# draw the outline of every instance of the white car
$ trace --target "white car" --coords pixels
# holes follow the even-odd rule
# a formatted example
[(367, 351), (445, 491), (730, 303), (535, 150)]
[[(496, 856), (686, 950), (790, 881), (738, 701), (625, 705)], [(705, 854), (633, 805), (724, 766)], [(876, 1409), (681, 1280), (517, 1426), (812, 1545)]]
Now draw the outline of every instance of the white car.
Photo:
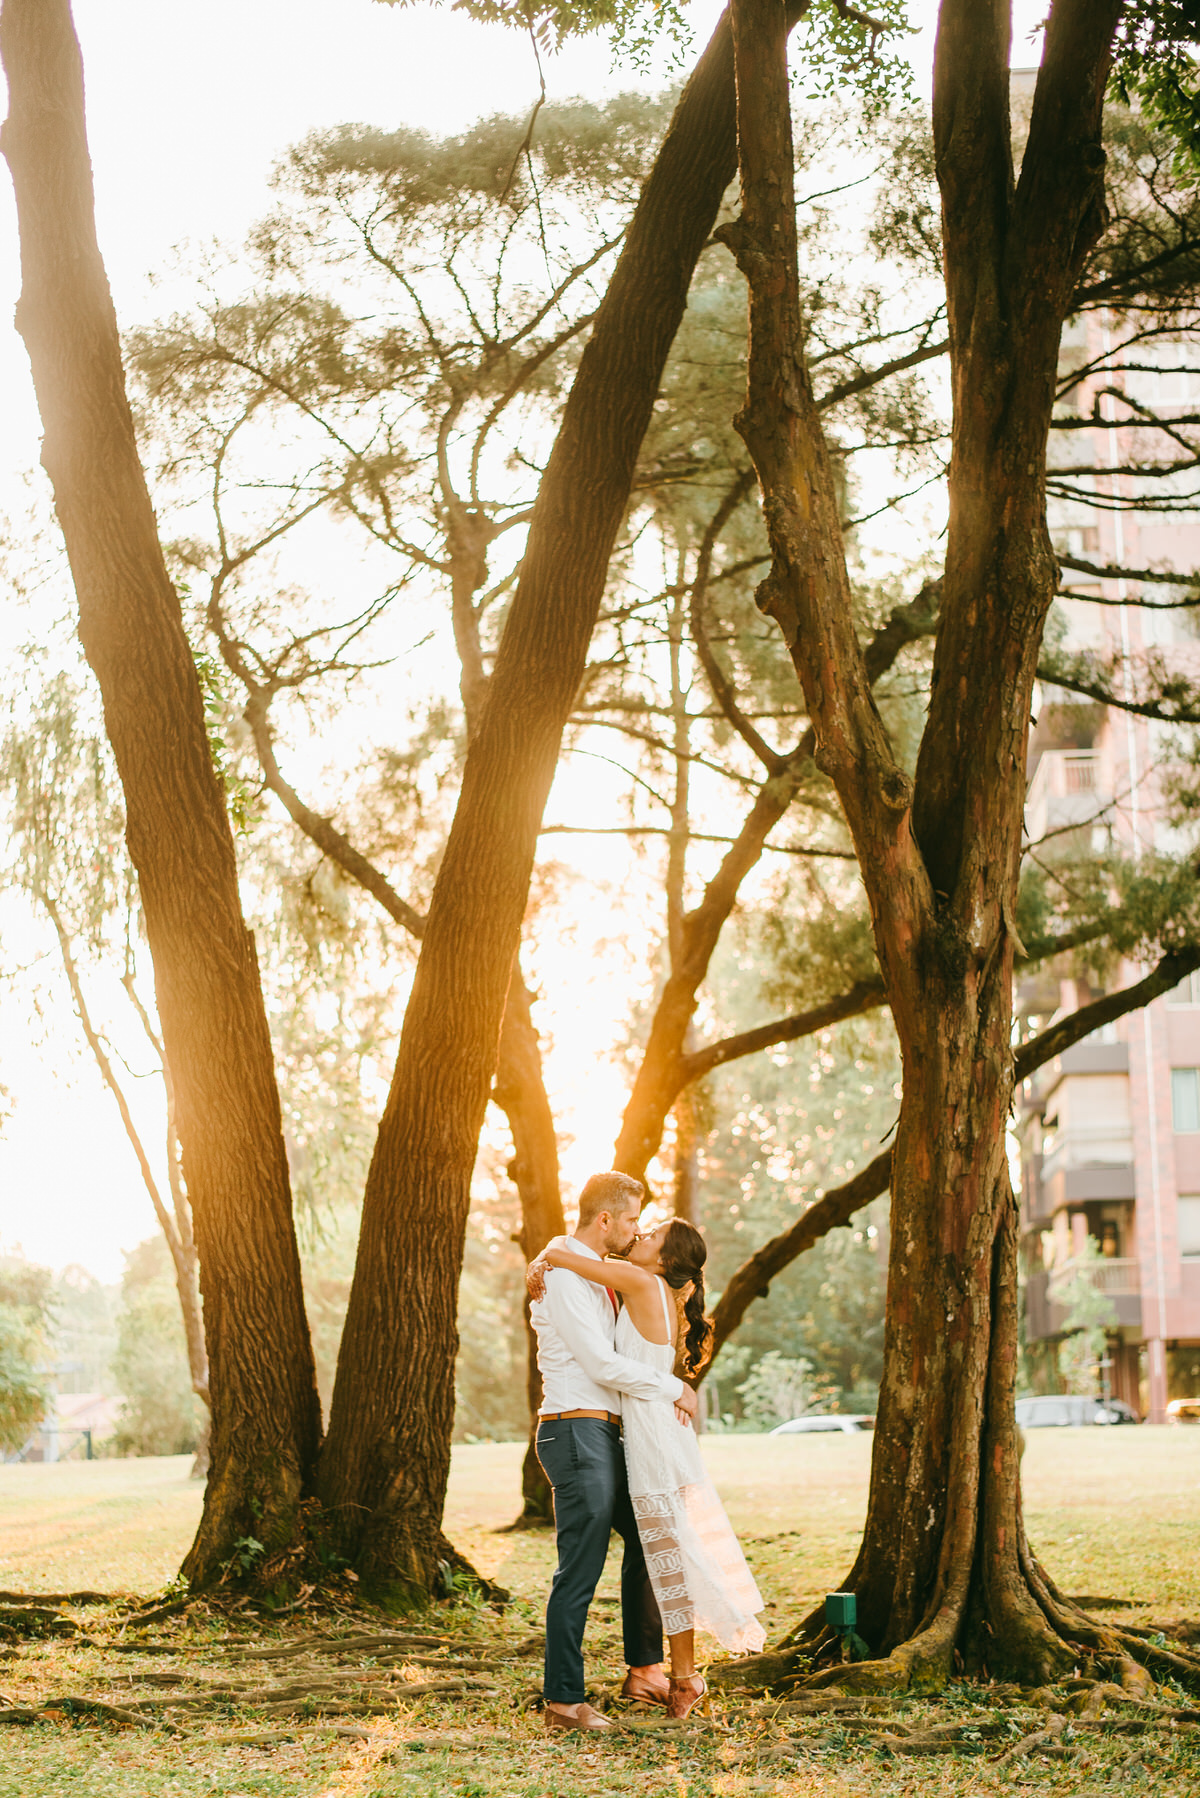
[(1101, 1426), (1135, 1424), (1140, 1420), (1129, 1405), (1119, 1400), (1111, 1399), (1105, 1404), (1095, 1398), (1076, 1395), (1042, 1395), (1017, 1400), (1015, 1407), (1016, 1422), (1022, 1428)]
[(858, 1414), (812, 1414), (786, 1421), (768, 1433), (773, 1436), (782, 1434), (805, 1433), (857, 1433), (874, 1429), (874, 1416)]

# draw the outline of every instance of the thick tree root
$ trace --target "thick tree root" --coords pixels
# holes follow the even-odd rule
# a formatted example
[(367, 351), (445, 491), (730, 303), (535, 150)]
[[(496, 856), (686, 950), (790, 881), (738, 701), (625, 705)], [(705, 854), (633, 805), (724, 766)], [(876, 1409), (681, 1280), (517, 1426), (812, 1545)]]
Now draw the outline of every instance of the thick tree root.
[(1013, 1685), (961, 1685), (951, 1720), (940, 1720), (927, 1697), (855, 1696), (834, 1690), (812, 1691), (758, 1709), (751, 1740), (737, 1758), (743, 1769), (749, 1764), (772, 1771), (826, 1750), (831, 1729), (850, 1756), (872, 1750), (899, 1759), (970, 1755), (1003, 1776), (1025, 1759), (1070, 1761), (1081, 1753), (1098, 1751), (1106, 1741), (1147, 1738), (1167, 1750), (1179, 1742), (1181, 1731), (1200, 1727), (1200, 1710), (1133, 1696), (1110, 1681), (1079, 1679), (1032, 1690)]
[(1032, 1553), (1017, 1514), (1016, 1566), (1011, 1577), (993, 1581), (990, 1599), (986, 1582), (977, 1575), (956, 1597), (946, 1594), (941, 1605), (913, 1635), (879, 1658), (854, 1661), (845, 1643), (826, 1625), (823, 1610), (815, 1610), (772, 1651), (718, 1664), (707, 1671), (711, 1685), (731, 1689), (794, 1694), (834, 1690), (840, 1694), (933, 1693), (942, 1689), (957, 1670), (986, 1678), (995, 1673), (1028, 1687), (1056, 1688), (1071, 1671), (1087, 1670), (1090, 1684), (1111, 1680), (1127, 1695), (1151, 1697), (1155, 1676), (1172, 1678), (1189, 1690), (1200, 1692), (1200, 1653), (1191, 1646), (1192, 1626), (1184, 1623), (1165, 1632), (1111, 1625), (1088, 1614), (1076, 1600), (1063, 1596)]

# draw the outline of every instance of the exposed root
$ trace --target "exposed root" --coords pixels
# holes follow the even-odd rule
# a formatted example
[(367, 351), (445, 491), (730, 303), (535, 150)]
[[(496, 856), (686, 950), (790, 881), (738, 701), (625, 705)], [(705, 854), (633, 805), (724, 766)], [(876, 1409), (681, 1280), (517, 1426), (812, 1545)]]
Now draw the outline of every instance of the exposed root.
[(1061, 1737), (1068, 1720), (1061, 1716), (1053, 1716), (1042, 1729), (1028, 1733), (997, 1759), (996, 1766), (1003, 1766), (1036, 1751), (1058, 1750)]
[(1155, 1693), (1155, 1676), (1171, 1678), (1200, 1693), (1200, 1653), (1190, 1647), (1191, 1625), (1177, 1626), (1185, 1641), (1171, 1641), (1163, 1633), (1101, 1622), (1059, 1592), (1025, 1543), (1021, 1532), (1020, 1579), (990, 1622), (945, 1606), (916, 1634), (879, 1658), (854, 1661), (816, 1610), (773, 1650), (716, 1665), (707, 1671), (711, 1685), (773, 1694), (826, 1691), (867, 1694), (936, 1692), (944, 1687), (956, 1669), (987, 1678), (988, 1672), (1054, 1688), (1074, 1667), (1114, 1682), (1127, 1695), (1146, 1698)]
[(27, 1593), (0, 1589), (0, 1604), (37, 1607), (67, 1604), (77, 1605), (116, 1604), (132, 1602), (130, 1594), (106, 1593), (86, 1589), (69, 1592)]
[(57, 1610), (30, 1602), (19, 1606), (0, 1605), (0, 1640), (12, 1642), (20, 1639), (76, 1636), (80, 1633), (77, 1623)]
[(832, 1689), (810, 1690), (758, 1710), (756, 1736), (735, 1759), (774, 1770), (817, 1754), (857, 1755), (871, 1750), (903, 1760), (943, 1756), (970, 1757), (1001, 1774), (1028, 1759), (1067, 1761), (1130, 1737), (1168, 1749), (1178, 1745), (1181, 1732), (1200, 1726), (1200, 1711), (1131, 1695), (1110, 1680), (1077, 1678), (1050, 1687), (1026, 1688), (1011, 1684), (956, 1684), (951, 1718), (940, 1717), (928, 1698), (922, 1695), (856, 1696)]
[(707, 1668), (706, 1677), (711, 1685), (769, 1691), (794, 1683), (809, 1667), (809, 1656), (798, 1650), (785, 1647), (778, 1651), (746, 1656), (717, 1663)]
[[(96, 1679), (106, 1696), (62, 1692), (31, 1706), (1, 1699), (0, 1724), (65, 1723), (84, 1719), (141, 1728), (163, 1727), (172, 1733), (214, 1714), (245, 1710), (273, 1720), (394, 1716), (419, 1699), (494, 1700), (501, 1692), (497, 1679), (508, 1656), (489, 1656), (467, 1641), (456, 1654), (454, 1638), (443, 1633), (361, 1629), (342, 1634), (303, 1634), (261, 1647), (233, 1636), (222, 1642), (88, 1642), (92, 1648), (140, 1655), (167, 1654), (185, 1657), (185, 1667), (131, 1667)], [(208, 1664), (191, 1668), (186, 1661), (201, 1653)], [(123, 1628), (130, 1619), (113, 1619)]]
[(149, 1610), (134, 1613), (126, 1621), (140, 1627), (174, 1616), (181, 1615), (190, 1609), (198, 1600), (194, 1597), (185, 1596), (157, 1606)]
[[(36, 1707), (13, 1707), (0, 1711), (0, 1725), (57, 1724), (90, 1717), (127, 1727), (146, 1725), (148, 1719), (133, 1710), (77, 1694), (68, 1694), (48, 1698)], [(168, 1719), (158, 1719), (158, 1724), (170, 1733), (178, 1733), (177, 1726)]]

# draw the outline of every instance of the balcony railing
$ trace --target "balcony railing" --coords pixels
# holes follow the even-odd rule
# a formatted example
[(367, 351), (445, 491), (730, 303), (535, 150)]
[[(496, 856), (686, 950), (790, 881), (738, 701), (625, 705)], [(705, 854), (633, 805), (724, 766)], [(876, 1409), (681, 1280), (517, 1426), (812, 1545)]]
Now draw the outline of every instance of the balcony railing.
[(1110, 1258), (1096, 1259), (1075, 1256), (1051, 1270), (1048, 1285), (1049, 1296), (1056, 1300), (1060, 1298), (1062, 1287), (1082, 1273), (1094, 1290), (1107, 1296), (1135, 1295), (1140, 1293), (1140, 1265), (1134, 1258)]
[(1127, 1123), (1115, 1121), (1110, 1125), (1087, 1126), (1075, 1125), (1047, 1132), (1042, 1144), (1043, 1160), (1041, 1174), (1043, 1186), (1048, 1185), (1061, 1169), (1085, 1166), (1111, 1166), (1124, 1165), (1132, 1160), (1133, 1150), (1132, 1127)]
[(1100, 759), (1090, 750), (1048, 750), (1041, 757), (1026, 795), (1026, 828), (1032, 839), (1040, 838), (1048, 830), (1061, 827), (1087, 826), (1100, 819), (1112, 798), (1102, 784)]
[(1067, 753), (1062, 754), (1061, 771), (1063, 791), (1068, 794), (1095, 791), (1097, 787), (1098, 757), (1088, 753)]

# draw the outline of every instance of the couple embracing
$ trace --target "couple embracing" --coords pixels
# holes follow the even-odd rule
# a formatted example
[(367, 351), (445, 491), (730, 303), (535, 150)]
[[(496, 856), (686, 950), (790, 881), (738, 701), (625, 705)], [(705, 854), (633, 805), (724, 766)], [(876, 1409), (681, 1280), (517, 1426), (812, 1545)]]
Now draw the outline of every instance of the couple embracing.
[[(558, 1560), (547, 1609), (544, 1695), (547, 1730), (604, 1730), (609, 1721), (586, 1702), (582, 1642), (589, 1607), (615, 1529), (624, 1541), (621, 1596), (627, 1698), (665, 1704), (669, 1717), (685, 1718), (707, 1689), (694, 1664), (694, 1633), (702, 1628), (733, 1653), (762, 1648), (761, 1599), (705, 1468), (693, 1426), (697, 1397), (672, 1370), (695, 1374), (706, 1360), (709, 1331), (704, 1315), (704, 1240), (692, 1225), (677, 1219), (639, 1236), (644, 1189), (638, 1180), (611, 1171), (591, 1177), (581, 1192), (579, 1221), (573, 1238), (556, 1239), (530, 1267), (528, 1277), (543, 1393), (536, 1440), (538, 1458), (553, 1488)], [(670, 1679), (662, 1672), (664, 1630), (670, 1648)]]

